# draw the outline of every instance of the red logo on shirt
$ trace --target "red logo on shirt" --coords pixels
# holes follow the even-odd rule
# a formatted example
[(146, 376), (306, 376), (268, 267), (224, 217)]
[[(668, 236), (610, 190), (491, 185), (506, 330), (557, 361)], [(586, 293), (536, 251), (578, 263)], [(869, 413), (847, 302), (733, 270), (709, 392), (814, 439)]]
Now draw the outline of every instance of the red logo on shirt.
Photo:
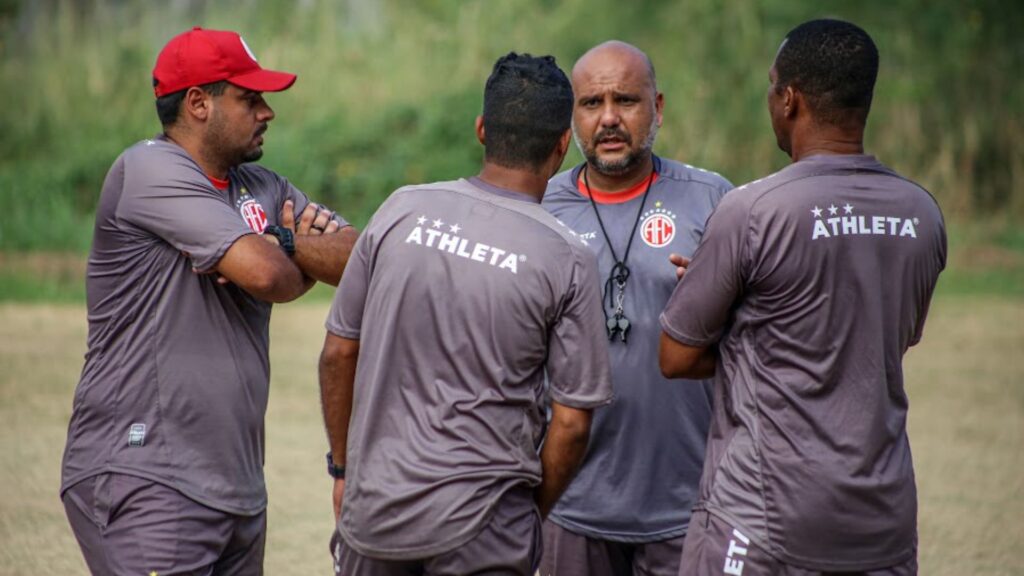
[(250, 197), (241, 202), (239, 208), (241, 215), (249, 227), (256, 233), (262, 234), (268, 223), (267, 217), (263, 208), (254, 198)]
[(669, 244), (675, 236), (676, 227), (670, 213), (663, 210), (654, 210), (642, 221), (640, 229), (642, 238), (646, 244), (652, 247), (657, 248), (663, 247)]

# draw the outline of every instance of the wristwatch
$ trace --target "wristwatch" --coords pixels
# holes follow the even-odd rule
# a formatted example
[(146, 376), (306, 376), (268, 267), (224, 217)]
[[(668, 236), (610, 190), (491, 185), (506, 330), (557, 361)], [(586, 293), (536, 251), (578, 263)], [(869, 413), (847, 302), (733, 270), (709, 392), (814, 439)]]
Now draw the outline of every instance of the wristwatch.
[(328, 452), (326, 455), (328, 474), (335, 479), (345, 479), (346, 467), (342, 465), (338, 465), (334, 463), (332, 453)]
[(288, 257), (294, 256), (295, 251), (294, 234), (292, 230), (278, 225), (269, 225), (264, 229), (264, 233), (269, 234), (277, 238), (280, 246), (284, 251)]

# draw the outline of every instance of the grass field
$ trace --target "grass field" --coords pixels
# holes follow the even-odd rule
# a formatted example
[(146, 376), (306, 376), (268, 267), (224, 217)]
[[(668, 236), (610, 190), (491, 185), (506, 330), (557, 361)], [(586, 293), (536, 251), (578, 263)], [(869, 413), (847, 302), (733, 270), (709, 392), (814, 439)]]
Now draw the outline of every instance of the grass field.
[[(910, 427), (920, 494), (920, 555), (922, 575), (952, 576), (1024, 574), (1019, 548), (1024, 537), (1024, 299), (1007, 297), (945, 296), (935, 302), (923, 343), (908, 355), (906, 365), (911, 408)], [(0, 304), (0, 531), (0, 575), (85, 574), (85, 567), (58, 500), (59, 465), (74, 388), (82, 362), (86, 335), (84, 308), (73, 305)], [(326, 444), (320, 420), (314, 367), (322, 340), (326, 301), (277, 307), (272, 327), (272, 389), (267, 428), (267, 474), (270, 493), (269, 530), (266, 564), (268, 575), (326, 574), (331, 569), (326, 545), (331, 528), (330, 483), (321, 466)]]

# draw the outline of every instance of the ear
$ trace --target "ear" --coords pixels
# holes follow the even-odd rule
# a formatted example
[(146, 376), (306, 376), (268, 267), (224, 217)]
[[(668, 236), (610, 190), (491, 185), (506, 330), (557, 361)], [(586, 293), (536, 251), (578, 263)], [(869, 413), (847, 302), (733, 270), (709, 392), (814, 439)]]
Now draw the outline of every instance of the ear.
[(662, 126), (663, 117), (664, 97), (662, 92), (657, 92), (655, 99), (655, 107), (657, 122), (657, 126)]
[(570, 144), (572, 136), (571, 128), (565, 131), (561, 136), (548, 161), (551, 162), (546, 178), (550, 178), (557, 174), (567, 154)]
[(197, 87), (190, 87), (185, 94), (182, 105), (182, 114), (203, 122), (209, 119), (212, 109), (212, 98), (208, 93)]
[(475, 124), (475, 130), (478, 140), (481, 144), (486, 146), (485, 132), (482, 114), (476, 117)]
[(785, 88), (782, 96), (783, 112), (783, 116), (788, 119), (792, 119), (796, 117), (799, 108), (803, 106), (803, 102), (802, 95), (790, 85)]
[(564, 160), (564, 156), (567, 154), (572, 138), (572, 132), (571, 128), (565, 131), (561, 137), (559, 141), (557, 150), (558, 150), (560, 155)]

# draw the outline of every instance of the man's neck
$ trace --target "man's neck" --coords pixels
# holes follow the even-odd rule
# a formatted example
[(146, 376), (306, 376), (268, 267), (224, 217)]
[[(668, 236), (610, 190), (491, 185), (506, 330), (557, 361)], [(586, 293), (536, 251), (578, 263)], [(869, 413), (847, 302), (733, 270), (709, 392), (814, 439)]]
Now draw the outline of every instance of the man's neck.
[(173, 142), (183, 149), (199, 166), (206, 175), (220, 180), (224, 180), (228, 179), (228, 172), (231, 166), (210, 160), (205, 152), (201, 142), (185, 133), (177, 131), (165, 131), (164, 134), (167, 139)]
[(592, 164), (588, 163), (586, 167), (586, 174), (587, 186), (593, 190), (597, 190), (606, 193), (613, 194), (628, 191), (651, 175), (653, 167), (653, 155), (649, 154), (646, 159), (622, 174), (606, 174), (601, 172)]
[(824, 127), (809, 127), (795, 134), (792, 140), (791, 158), (793, 162), (815, 155), (856, 155), (864, 153), (863, 140), (863, 127), (846, 129), (834, 126), (826, 126)]
[(486, 162), (477, 176), (488, 184), (504, 189), (522, 193), (541, 200), (546, 190), (548, 179), (541, 174), (534, 173), (526, 170), (510, 168)]

